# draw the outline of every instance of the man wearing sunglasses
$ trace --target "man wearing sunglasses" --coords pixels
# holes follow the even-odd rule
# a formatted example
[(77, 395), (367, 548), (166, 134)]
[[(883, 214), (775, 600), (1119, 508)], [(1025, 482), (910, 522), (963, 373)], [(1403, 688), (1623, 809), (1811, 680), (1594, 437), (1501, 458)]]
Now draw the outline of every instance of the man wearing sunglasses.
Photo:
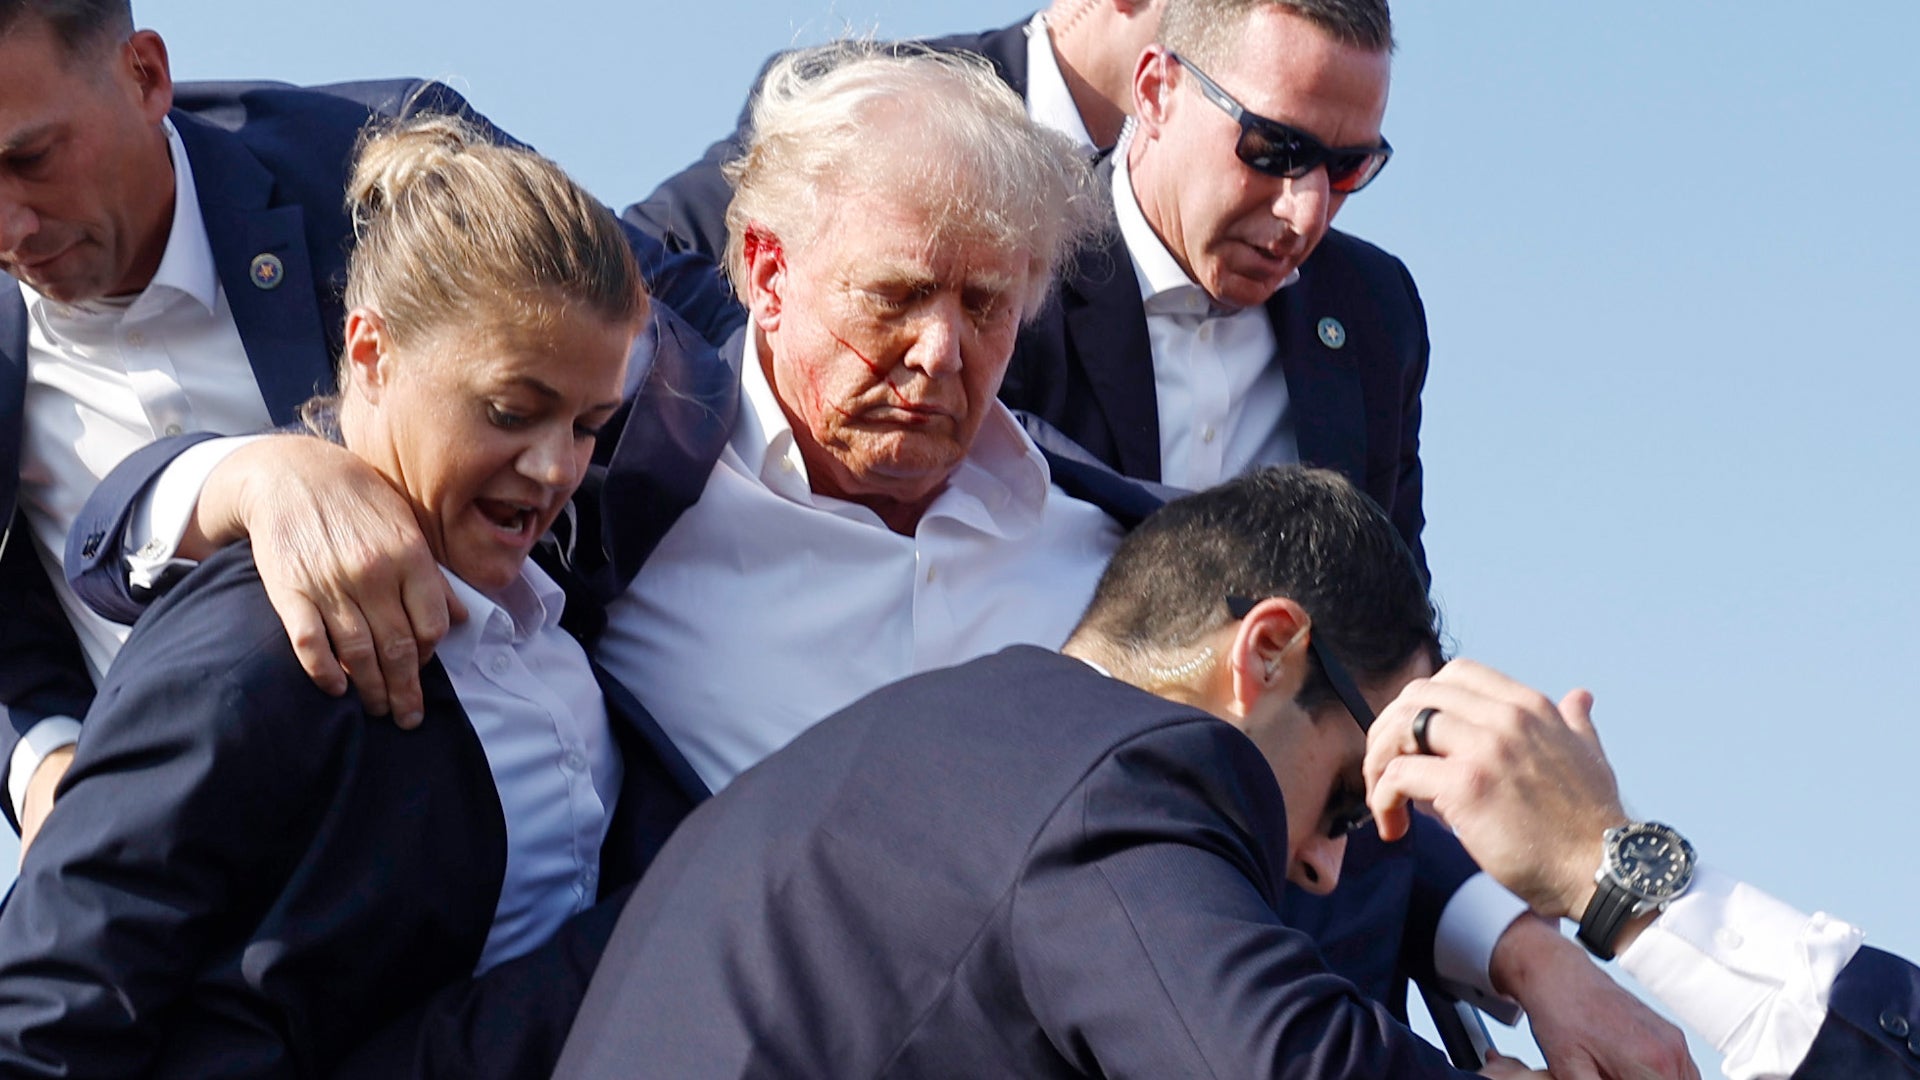
[(1212, 1076), (1419, 1077), (1455, 1075), (1443, 1058), (1325, 966), (1309, 937), (1286, 923), (1277, 904), (1287, 881), (1323, 893), (1338, 882), (1347, 830), (1367, 820), (1362, 765), (1372, 713), (1439, 660), (1434, 614), (1422, 580), (1391, 524), (1343, 478), (1324, 470), (1267, 469), (1167, 505), (1124, 539), (1063, 653), (1024, 646), (891, 685), (815, 726), (690, 815), (636, 891), (606, 949), (555, 1076), (624, 1078), (641, 1062), (658, 1076)]
[[(1391, 22), (1386, 0), (1164, 0), (1159, 38), (1134, 65), (1134, 120), (1104, 169), (1115, 209), (1107, 235), (1071, 266), (1050, 309), (1023, 331), (1000, 392), (1010, 406), (1038, 415), (1123, 473), (1193, 490), (1261, 465), (1297, 461), (1339, 470), (1384, 508), (1424, 571), (1418, 430), (1428, 348), (1423, 310), (1411, 278), (1397, 258), (1329, 227), (1345, 200), (1377, 177), (1392, 153), (1382, 130), (1390, 80)], [(1348, 883), (1332, 898), (1289, 895), (1286, 916), (1316, 935), (1334, 968), (1378, 999), (1403, 1009), (1406, 973), (1433, 966), (1446, 988), (1510, 1020), (1517, 1010), (1483, 992), (1499, 986), (1527, 1009), (1550, 1064), (1565, 1075), (1687, 1074), (1680, 1034), (1633, 1001), (1567, 943), (1520, 916), (1525, 906), (1481, 876), (1456, 889), (1444, 869), (1451, 838), (1387, 848), (1366, 832), (1348, 855)], [(1515, 970), (1555, 974), (1523, 986)]]
[(1341, 470), (1385, 508), (1423, 564), (1418, 399), (1427, 364), (1426, 322), (1411, 277), (1394, 257), (1329, 227), (1346, 199), (1376, 178), (1392, 154), (1381, 128), (1388, 96), (1392, 33), (1386, 0), (1165, 0), (1159, 41), (1137, 57), (1133, 82), (1134, 123), (1110, 161), (1114, 222), (1106, 238), (1068, 271), (1055, 309), (1025, 333), (1001, 390), (1009, 405), (1039, 415), (1125, 474), (1197, 490), (1260, 464), (1300, 461)]

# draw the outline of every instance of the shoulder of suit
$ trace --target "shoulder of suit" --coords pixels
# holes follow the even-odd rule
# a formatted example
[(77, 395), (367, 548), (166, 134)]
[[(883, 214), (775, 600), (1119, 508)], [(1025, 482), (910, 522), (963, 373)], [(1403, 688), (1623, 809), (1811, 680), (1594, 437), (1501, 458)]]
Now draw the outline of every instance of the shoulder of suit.
[(1404, 263), (1395, 255), (1368, 241), (1337, 229), (1330, 228), (1325, 235), (1307, 264), (1337, 262), (1364, 268), (1391, 269), (1405, 273)]

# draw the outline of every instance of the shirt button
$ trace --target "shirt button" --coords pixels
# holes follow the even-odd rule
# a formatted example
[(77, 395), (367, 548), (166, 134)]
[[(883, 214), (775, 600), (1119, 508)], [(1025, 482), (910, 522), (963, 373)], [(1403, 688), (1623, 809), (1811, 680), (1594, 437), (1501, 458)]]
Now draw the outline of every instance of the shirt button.
[(930, 566), (927, 571), (926, 579), (929, 584), (933, 583), (936, 579), (937, 575), (937, 568)]
[(1212, 425), (1206, 425), (1203, 429), (1202, 434), (1203, 442), (1209, 444), (1215, 441), (1217, 434), (1216, 428)]
[(576, 751), (567, 753), (563, 761), (564, 766), (567, 770), (578, 773), (584, 768), (585, 762), (583, 755)]
[(184, 429), (181, 424), (175, 423), (166, 426), (163, 433), (169, 437), (182, 435)]
[(496, 674), (504, 674), (508, 669), (510, 662), (506, 654), (500, 653), (494, 656), (490, 663), (491, 670)]
[(597, 869), (589, 868), (581, 873), (580, 882), (583, 891), (590, 893), (597, 887), (598, 878)]
[(127, 344), (136, 348), (143, 347), (146, 343), (146, 337), (141, 331), (132, 331), (126, 335)]
[(1742, 935), (1732, 929), (1723, 927), (1715, 932), (1715, 942), (1722, 950), (1731, 951), (1739, 949), (1744, 943), (1744, 939)]
[(1201, 326), (1198, 333), (1198, 337), (1203, 341), (1209, 341), (1212, 335), (1212, 324), (1206, 324)]

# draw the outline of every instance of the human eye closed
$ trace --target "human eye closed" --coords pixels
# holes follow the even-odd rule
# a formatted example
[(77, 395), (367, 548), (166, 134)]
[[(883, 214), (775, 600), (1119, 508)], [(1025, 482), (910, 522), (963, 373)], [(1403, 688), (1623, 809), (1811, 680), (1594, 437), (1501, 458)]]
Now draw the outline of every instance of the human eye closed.
[(998, 288), (971, 287), (963, 291), (962, 302), (968, 314), (978, 322), (989, 322), (1009, 308), (1005, 301), (1005, 291)]
[(45, 171), (53, 157), (51, 144), (43, 144), (12, 150), (0, 157), (6, 171), (20, 176), (30, 178)]
[(486, 404), (487, 419), (492, 426), (505, 430), (515, 430), (523, 428), (533, 421), (528, 414), (498, 402), (490, 402)]

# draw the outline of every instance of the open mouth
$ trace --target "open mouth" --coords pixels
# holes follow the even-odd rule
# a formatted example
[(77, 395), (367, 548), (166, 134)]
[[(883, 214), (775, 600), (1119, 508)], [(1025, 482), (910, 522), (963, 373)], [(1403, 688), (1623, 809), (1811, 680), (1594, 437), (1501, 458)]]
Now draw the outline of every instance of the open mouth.
[(477, 511), (499, 530), (517, 541), (529, 541), (534, 538), (540, 515), (538, 506), (497, 499), (479, 498), (474, 501)]

